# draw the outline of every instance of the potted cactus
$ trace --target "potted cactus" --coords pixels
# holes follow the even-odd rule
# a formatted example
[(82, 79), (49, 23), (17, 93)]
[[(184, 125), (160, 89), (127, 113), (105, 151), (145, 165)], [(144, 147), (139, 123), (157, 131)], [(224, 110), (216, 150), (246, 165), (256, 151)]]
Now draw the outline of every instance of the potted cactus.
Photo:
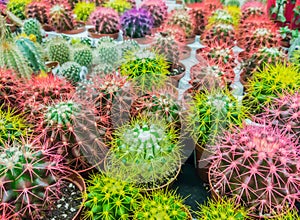
[(118, 14), (115, 10), (110, 8), (99, 7), (91, 14), (90, 18), (90, 22), (95, 27), (93, 28), (88, 29), (89, 36), (95, 38), (99, 38), (104, 36), (108, 36), (114, 39), (117, 39), (119, 35), (120, 26), (120, 18)]
[(189, 5), (187, 6), (191, 9), (190, 10), (189, 12), (195, 22), (195, 34), (198, 35), (202, 35), (202, 34), (204, 31), (205, 27), (207, 23), (207, 17), (202, 6), (202, 4), (195, 4), (193, 5)]
[(30, 3), (32, 1), (30, 0), (10, 0), (7, 5), (7, 10), (14, 14), (17, 17), (22, 20), (26, 19), (25, 12), (26, 5)]
[(95, 3), (91, 2), (80, 2), (76, 3), (74, 10), (73, 9), (77, 21), (86, 22), (88, 21), (91, 14), (96, 8), (96, 7)]
[(47, 46), (47, 50), (50, 62), (51, 61), (56, 61), (61, 65), (71, 60), (71, 49), (67, 41), (60, 37), (57, 37), (50, 39)]
[(241, 8), (242, 12), (241, 22), (243, 22), (248, 19), (252, 17), (252, 18), (255, 17), (259, 18), (267, 16), (266, 15), (265, 5), (262, 2), (258, 1), (248, 1), (250, 2), (246, 2)]
[(118, 128), (114, 133), (112, 142), (111, 143), (112, 146), (107, 156), (105, 163), (105, 170), (112, 172), (121, 172), (123, 177), (127, 177), (126, 180), (137, 186), (143, 191), (151, 191), (160, 188), (164, 188), (171, 184), (178, 175), (181, 165), (181, 149), (176, 140), (177, 136), (174, 129), (170, 128), (166, 122), (155, 118), (142, 117), (136, 118)]
[(67, 80), (73, 85), (75, 85), (85, 77), (81, 75), (82, 69), (81, 65), (80, 65), (77, 63), (72, 61), (68, 61), (70, 62), (67, 62), (62, 65), (58, 74), (63, 77)]
[(219, 44), (226, 43), (230, 46), (234, 46), (236, 40), (234, 27), (232, 25), (222, 24), (215, 24), (210, 28), (205, 30), (202, 36), (201, 37), (201, 43), (206, 44), (204, 45), (209, 46), (213, 43), (218, 42)]
[(40, 23), (37, 19), (33, 18), (28, 18), (30, 19), (26, 19), (23, 24), (22, 31), (24, 33), (28, 36), (33, 35), (35, 36), (36, 40), (38, 43), (42, 43), (42, 37), (43, 39), (42, 32), (42, 27)]
[(124, 13), (121, 18), (121, 25), (124, 32), (125, 37), (128, 37), (133, 38), (141, 44), (148, 44), (152, 42), (151, 38), (146, 36), (151, 34), (151, 30), (153, 26), (153, 19), (150, 13), (146, 10), (142, 8), (138, 9), (132, 9)]
[(128, 10), (130, 10), (131, 9), (133, 5), (131, 4), (130, 0), (109, 0), (111, 1), (107, 1), (104, 5), (104, 7), (111, 8), (118, 12), (119, 14), (120, 15), (121, 15)]
[(49, 6), (46, 2), (42, 1), (32, 1), (34, 2), (30, 2), (26, 7), (25, 14), (26, 14), (26, 18), (34, 18), (38, 20), (42, 25), (49, 24), (49, 22), (48, 18), (47, 13)]
[(219, 9), (215, 11), (214, 11), (212, 15), (209, 19), (208, 21), (208, 25), (211, 26), (214, 24), (227, 24), (236, 26), (237, 24), (235, 23), (233, 18), (227, 10), (223, 9)]
[(220, 197), (226, 196), (233, 197), (235, 204), (243, 204), (249, 211), (249, 215), (256, 219), (265, 218), (272, 218), (285, 215), (286, 208), (291, 209), (295, 208), (295, 203), (299, 196), (300, 191), (299, 186), (300, 175), (298, 167), (300, 158), (298, 153), (299, 147), (294, 143), (292, 139), (285, 135), (285, 130), (281, 130), (268, 125), (268, 122), (265, 121), (258, 125), (245, 125), (241, 128), (235, 128), (225, 134), (213, 147), (215, 153), (211, 158), (212, 160), (209, 174), (210, 178), (211, 189)]

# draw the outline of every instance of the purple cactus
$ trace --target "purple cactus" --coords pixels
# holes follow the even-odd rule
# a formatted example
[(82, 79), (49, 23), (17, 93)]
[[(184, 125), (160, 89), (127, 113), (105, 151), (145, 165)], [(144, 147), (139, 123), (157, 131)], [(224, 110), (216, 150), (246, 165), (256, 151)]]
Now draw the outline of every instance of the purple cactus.
[(267, 125), (267, 120), (261, 125), (246, 125), (242, 128), (236, 128), (231, 132), (226, 133), (215, 147), (215, 156), (212, 157), (212, 162), (210, 170), (210, 180), (214, 191), (221, 196), (229, 195), (235, 198), (236, 203), (241, 203), (248, 208), (253, 216), (257, 218), (266, 217), (272, 217), (282, 213), (288, 204), (290, 208), (294, 208), (296, 200), (300, 200), (300, 148), (288, 137), (284, 131), (278, 128)]
[(9, 0), (0, 0), (0, 5), (3, 4), (1, 5), (6, 5), (8, 1)]
[(121, 24), (126, 36), (133, 38), (142, 38), (144, 37), (151, 32), (151, 28), (153, 27), (153, 19), (150, 13), (144, 9), (140, 8), (141, 9), (132, 9), (125, 12), (121, 18)]

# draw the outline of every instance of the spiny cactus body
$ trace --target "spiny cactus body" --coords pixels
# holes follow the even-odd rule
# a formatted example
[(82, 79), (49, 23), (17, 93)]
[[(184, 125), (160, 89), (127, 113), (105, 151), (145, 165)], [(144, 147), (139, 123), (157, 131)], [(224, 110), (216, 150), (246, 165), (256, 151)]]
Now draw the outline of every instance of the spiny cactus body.
[(182, 28), (184, 31), (186, 35), (186, 37), (192, 37), (194, 34), (195, 21), (193, 17), (190, 15), (188, 11), (182, 9), (179, 9), (175, 10), (171, 13), (170, 13), (166, 22), (169, 25), (176, 25)]
[(82, 45), (76, 45), (72, 52), (73, 54), (73, 58), (74, 62), (75, 62), (82, 66), (90, 67), (90, 64), (91, 66), (93, 60), (93, 56), (92, 49), (89, 47), (85, 45), (81, 44)]
[(51, 61), (56, 61), (60, 63), (60, 65), (64, 64), (65, 62), (70, 61), (71, 57), (71, 50), (67, 41), (66, 41), (61, 38), (53, 38), (55, 39), (51, 39), (49, 43), (48, 48), (49, 57)]
[(206, 30), (202, 36), (202, 41), (205, 45), (210, 46), (212, 42), (213, 43), (218, 42), (221, 44), (224, 43), (228, 43), (228, 44), (233, 46), (235, 42), (236, 38), (235, 37), (235, 31), (233, 26), (231, 25), (221, 24), (217, 24), (215, 25), (214, 25), (210, 28)]
[(96, 9), (96, 5), (94, 3), (86, 2), (78, 2), (75, 6), (74, 11), (75, 16), (76, 14), (76, 20), (85, 22), (88, 21), (89, 18), (92, 12)]
[(22, 29), (24, 33), (28, 36), (30, 36), (32, 34), (36, 37), (37, 41), (37, 42), (41, 43), (42, 41), (42, 28), (40, 23), (37, 19), (33, 18), (29, 18), (31, 19), (26, 19), (23, 24), (23, 29)]
[(76, 24), (75, 20), (74, 20), (72, 15), (72, 11), (68, 9), (65, 5), (61, 4), (55, 4), (57, 5), (53, 5), (49, 11), (49, 13), (48, 18), (49, 16), (49, 22), (54, 29), (59, 32), (65, 31), (68, 30), (72, 30), (75, 28)]
[(38, 2), (40, 1), (34, 1), (30, 3), (26, 6), (26, 11), (25, 13), (27, 18), (32, 18), (36, 19), (42, 24), (48, 24), (48, 16), (47, 16), (49, 5), (44, 1)]
[(119, 13), (120, 15), (127, 11), (128, 10), (132, 8), (132, 7), (131, 3), (127, 0), (111, 0), (113, 1), (109, 1), (104, 4), (104, 7), (112, 8), (113, 9)]
[(153, 23), (154, 21), (153, 27), (160, 27), (165, 20), (167, 16), (167, 6), (164, 0), (146, 0), (144, 1), (143, 1), (140, 7), (145, 9), (148, 11), (149, 11), (153, 18)]
[(26, 5), (30, 3), (32, 1), (30, 0), (10, 0), (7, 5), (7, 9), (20, 19), (23, 20), (26, 18), (25, 13), (25, 11)]
[(81, 76), (80, 75), (81, 71), (81, 67), (78, 63), (71, 61), (65, 63), (61, 66), (60, 73), (60, 74), (73, 84), (75, 84), (81, 80)]

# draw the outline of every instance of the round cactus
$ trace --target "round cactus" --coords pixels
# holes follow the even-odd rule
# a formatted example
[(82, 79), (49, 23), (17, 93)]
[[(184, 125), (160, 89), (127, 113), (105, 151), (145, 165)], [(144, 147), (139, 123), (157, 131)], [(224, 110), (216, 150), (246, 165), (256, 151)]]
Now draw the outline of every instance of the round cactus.
[(115, 10), (110, 8), (99, 7), (91, 14), (90, 18), (90, 22), (95, 26), (95, 30), (97, 33), (104, 34), (111, 34), (118, 33), (121, 25), (120, 24), (120, 18), (118, 14)]
[(247, 19), (255, 17), (257, 18), (264, 17), (266, 15), (265, 10), (265, 6), (262, 2), (256, 1), (251, 1), (244, 3), (241, 9), (242, 9), (242, 19), (241, 17), (242, 22), (246, 20)]
[(7, 9), (20, 19), (23, 20), (26, 18), (25, 13), (25, 11), (26, 5), (30, 3), (32, 1), (30, 0), (10, 0), (7, 5)]
[(132, 216), (138, 204), (142, 197), (138, 189), (133, 186), (133, 185), (119, 179), (108, 174), (94, 174), (88, 182), (89, 184), (87, 188), (87, 198), (84, 203), (85, 211), (83, 217), (84, 220), (95, 219), (101, 219), (105, 220), (112, 219), (129, 219), (130, 216)]
[(81, 76), (80, 75), (81, 71), (81, 67), (78, 63), (70, 61), (65, 63), (61, 66), (60, 72), (60, 76), (61, 75), (64, 77), (73, 84), (75, 84), (81, 80)]
[(115, 67), (119, 67), (121, 52), (117, 44), (114, 42), (110, 43), (108, 42), (106, 43), (102, 43), (97, 46), (95, 58), (95, 62), (98, 64), (109, 64)]
[(110, 73), (114, 72), (115, 69), (113, 65), (105, 63), (101, 63), (103, 64), (99, 64), (94, 67), (93, 67), (91, 75), (94, 76), (102, 76), (100, 77), (108, 75)]
[(192, 37), (194, 34), (195, 21), (188, 11), (181, 9), (177, 9), (170, 13), (166, 22), (169, 25), (176, 25), (182, 28), (186, 35), (186, 37)]
[(165, 20), (167, 16), (167, 10), (168, 8), (164, 0), (147, 0), (143, 1), (140, 7), (146, 9), (152, 15), (153, 21), (154, 22), (153, 27), (160, 27)]
[(199, 5), (200, 6), (192, 7), (190, 11), (191, 12), (189, 12), (191, 16), (195, 22), (195, 34), (198, 35), (202, 35), (203, 32), (207, 23), (207, 20), (206, 15), (203, 8)]
[(119, 45), (121, 49), (122, 53), (122, 57), (123, 56), (128, 52), (131, 52), (137, 50), (141, 49), (140, 48), (139, 44), (137, 43), (138, 42), (132, 39), (126, 39), (128, 40), (124, 40), (121, 45)]
[(209, 19), (208, 24), (210, 26), (214, 24), (223, 24), (236, 25), (233, 18), (230, 14), (229, 12), (224, 9), (219, 9), (215, 11)]
[(241, 220), (245, 220), (249, 218), (248, 214), (244, 207), (241, 207), (240, 204), (235, 204), (233, 200), (232, 199), (222, 198), (222, 199), (215, 201), (211, 200), (211, 199), (204, 205), (200, 205), (199, 207), (200, 211), (197, 212), (197, 219), (200, 220), (209, 220), (222, 219)]
[(75, 27), (75, 22), (72, 15), (72, 11), (68, 9), (65, 5), (61, 4), (55, 4), (57, 5), (53, 5), (49, 11), (49, 16), (48, 14), (50, 24), (56, 31), (60, 32), (68, 30), (73, 30)]
[(218, 195), (222, 196), (227, 195), (234, 198), (236, 204), (244, 204), (249, 210), (249, 214), (257, 218), (272, 217), (282, 214), (287, 205), (290, 209), (295, 207), (295, 203), (300, 194), (300, 190), (299, 183), (300, 179), (299, 162), (299, 147), (291, 139), (284, 135), (285, 132), (267, 125), (266, 121), (259, 125), (244, 125), (243, 128), (236, 128), (225, 134), (213, 148), (215, 153), (212, 157), (210, 171), (210, 178), (213, 189)]
[(217, 42), (221, 44), (224, 43), (228, 43), (228, 45), (234, 46), (234, 44), (236, 40), (235, 35), (235, 31), (233, 26), (232, 25), (222, 24), (217, 24), (215, 25), (214, 25), (210, 28), (206, 30), (202, 36), (202, 41), (205, 45), (210, 46), (213, 41), (213, 43)]
[(94, 3), (86, 2), (77, 2), (74, 9), (74, 13), (76, 16), (76, 20), (85, 22), (88, 21), (89, 18), (92, 12), (96, 9), (96, 5)]
[(56, 61), (60, 63), (60, 65), (64, 64), (65, 62), (70, 61), (71, 57), (71, 51), (68, 42), (64, 40), (61, 38), (57, 37), (50, 40), (48, 47), (48, 51), (50, 60), (52, 61)]
[(93, 54), (91, 48), (85, 45), (76, 45), (76, 46), (73, 50), (73, 58), (74, 62), (78, 63), (79, 65), (88, 67), (92, 64), (93, 58)]
[(42, 41), (42, 28), (40, 23), (37, 19), (33, 18), (29, 18), (31, 19), (26, 19), (23, 24), (23, 29), (22, 29), (24, 33), (28, 36), (30, 36), (32, 34), (36, 37), (37, 41), (37, 42), (41, 43)]
[(113, 1), (109, 1), (104, 4), (104, 7), (111, 8), (118, 12), (120, 14), (122, 14), (128, 10), (132, 8), (132, 7), (131, 3), (127, 0), (111, 0)]
[(43, 2), (36, 1), (32, 1), (34, 2), (30, 2), (26, 7), (26, 11), (25, 13), (27, 18), (34, 18), (38, 20), (41, 24), (48, 24), (48, 15), (47, 17), (48, 7), (49, 7), (47, 3), (42, 1)]
[(123, 29), (126, 36), (133, 38), (142, 38), (151, 33), (151, 29), (153, 26), (153, 20), (150, 13), (141, 7), (140, 9), (132, 9), (128, 11), (125, 12), (121, 18), (121, 23), (122, 29)]
[(53, 155), (50, 151), (46, 150), (47, 143), (41, 143), (37, 140), (31, 141), (22, 140), (21, 142), (16, 142), (12, 144), (6, 145), (0, 147), (0, 178), (2, 181), (2, 186), (0, 189), (1, 200), (0, 207), (10, 205), (13, 209), (14, 214), (21, 219), (32, 219), (36, 220), (41, 219), (44, 211), (58, 195), (59, 186), (60, 182), (59, 178), (63, 173), (63, 167), (61, 164), (61, 158), (57, 155)]

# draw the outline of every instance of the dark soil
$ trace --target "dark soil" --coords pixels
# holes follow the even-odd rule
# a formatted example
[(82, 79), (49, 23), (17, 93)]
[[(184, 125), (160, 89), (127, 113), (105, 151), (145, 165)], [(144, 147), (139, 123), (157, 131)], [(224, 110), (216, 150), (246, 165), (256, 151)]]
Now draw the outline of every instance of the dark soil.
[(51, 210), (46, 213), (45, 216), (44, 220), (72, 220), (75, 215), (77, 214), (78, 210), (78, 208), (81, 204), (81, 200), (82, 198), (80, 190), (72, 183), (68, 182), (69, 181), (65, 181), (62, 183), (61, 194), (60, 199), (54, 203), (53, 207), (51, 207)]
[(184, 72), (185, 72), (185, 67), (181, 64), (172, 64), (172, 65), (169, 69), (170, 74), (167, 76), (174, 76), (179, 75)]

